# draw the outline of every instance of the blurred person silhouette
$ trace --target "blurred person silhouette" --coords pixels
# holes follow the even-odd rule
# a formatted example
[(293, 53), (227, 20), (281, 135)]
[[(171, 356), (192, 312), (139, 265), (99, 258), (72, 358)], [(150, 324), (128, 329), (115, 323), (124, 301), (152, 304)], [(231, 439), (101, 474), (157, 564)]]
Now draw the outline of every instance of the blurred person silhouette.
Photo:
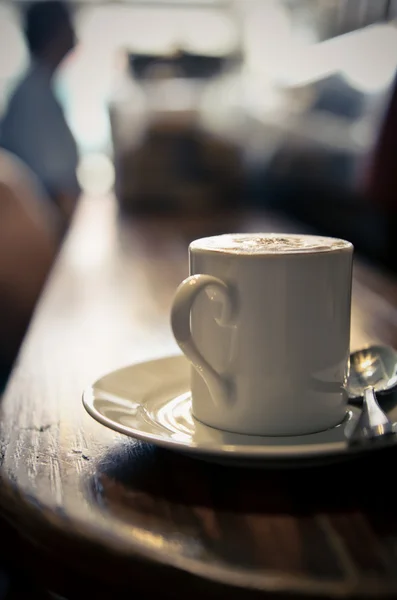
[(31, 60), (28, 70), (17, 85), (11, 96), (0, 130), (0, 146), (17, 156), (35, 173), (51, 199), (57, 204), (64, 227), (66, 227), (73, 213), (80, 191), (76, 174), (78, 159), (77, 145), (67, 124), (62, 108), (55, 95), (52, 86), (54, 76), (59, 66), (75, 45), (75, 35), (67, 4), (59, 0), (45, 0), (30, 3), (24, 11), (24, 30)]

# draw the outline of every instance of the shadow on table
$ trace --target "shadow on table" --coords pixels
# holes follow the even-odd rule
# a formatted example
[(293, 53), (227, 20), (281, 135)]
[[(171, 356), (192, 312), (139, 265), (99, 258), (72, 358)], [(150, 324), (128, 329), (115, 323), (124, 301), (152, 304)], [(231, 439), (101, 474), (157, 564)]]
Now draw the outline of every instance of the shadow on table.
[[(91, 483), (93, 492), (102, 502), (115, 509), (134, 497), (137, 492), (148, 495), (153, 499), (191, 506), (206, 506), (218, 510), (238, 512), (272, 512), (294, 514), (345, 511), (357, 506), (357, 499), (361, 498), (360, 505), (372, 509), (380, 502), (386, 504), (379, 496), (376, 481), (397, 456), (397, 448), (380, 449), (375, 452), (320, 466), (311, 466), (309, 461), (300, 463), (301, 468), (247, 468), (218, 465), (195, 459), (141, 442), (127, 442), (113, 449), (98, 463), (96, 476)], [(374, 485), (369, 485), (368, 479), (370, 472), (374, 481)]]
[(380, 450), (360, 458), (325, 466), (277, 470), (232, 468), (207, 463), (142, 443), (129, 441), (109, 451), (97, 465), (95, 477), (90, 481), (90, 489), (102, 510), (113, 514), (142, 542), (155, 548), (161, 543), (161, 548), (179, 556), (197, 558), (207, 564), (258, 570), (273, 569), (305, 576), (315, 575), (341, 581), (344, 576), (341, 555), (332, 540), (337, 539), (359, 570), (367, 565), (381, 576), (385, 568), (377, 549), (397, 532), (394, 501), (389, 493), (379, 494), (379, 488), (390, 476), (390, 466), (397, 457), (397, 449)]

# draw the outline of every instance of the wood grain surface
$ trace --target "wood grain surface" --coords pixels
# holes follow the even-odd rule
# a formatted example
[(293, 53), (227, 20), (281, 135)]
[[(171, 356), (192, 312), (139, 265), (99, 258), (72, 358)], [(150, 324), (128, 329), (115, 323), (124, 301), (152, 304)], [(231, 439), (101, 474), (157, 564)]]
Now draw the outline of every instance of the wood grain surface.
[[(169, 312), (175, 287), (187, 275), (187, 244), (192, 238), (230, 230), (303, 230), (298, 226), (266, 215), (192, 219), (118, 221), (113, 198), (87, 198), (82, 202), (74, 225), (48, 283), (1, 405), (1, 479), (0, 500), (3, 516), (18, 530), (20, 552), (28, 565), (54, 589), (74, 597), (88, 597), (85, 586), (90, 584), (91, 598), (116, 597), (131, 589), (140, 598), (158, 591), (163, 597), (224, 598), (277, 597), (377, 598), (397, 596), (397, 519), (392, 484), (397, 448), (390, 448), (341, 464), (296, 470), (254, 470), (210, 465), (121, 436), (98, 424), (85, 413), (81, 403), (82, 390), (103, 374), (124, 365), (178, 352), (169, 326)], [(355, 272), (351, 346), (355, 349), (373, 340), (397, 345), (397, 283), (357, 260)]]

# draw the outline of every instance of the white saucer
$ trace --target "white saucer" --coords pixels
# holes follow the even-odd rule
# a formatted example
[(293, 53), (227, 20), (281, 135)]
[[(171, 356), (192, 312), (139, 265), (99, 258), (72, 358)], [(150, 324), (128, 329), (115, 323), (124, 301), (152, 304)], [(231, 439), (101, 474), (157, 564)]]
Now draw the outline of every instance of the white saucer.
[(346, 430), (357, 418), (360, 410), (350, 405), (345, 421), (337, 427), (315, 434), (285, 437), (268, 437), (243, 435), (221, 431), (207, 426), (192, 418), (189, 387), (190, 367), (184, 356), (175, 356), (133, 365), (113, 372), (100, 379), (84, 392), (83, 404), (90, 415), (104, 425), (119, 432), (156, 445), (186, 453), (202, 459), (223, 463), (230, 463), (247, 466), (301, 466), (327, 462), (352, 456), (372, 448), (371, 444), (350, 446), (346, 439)]

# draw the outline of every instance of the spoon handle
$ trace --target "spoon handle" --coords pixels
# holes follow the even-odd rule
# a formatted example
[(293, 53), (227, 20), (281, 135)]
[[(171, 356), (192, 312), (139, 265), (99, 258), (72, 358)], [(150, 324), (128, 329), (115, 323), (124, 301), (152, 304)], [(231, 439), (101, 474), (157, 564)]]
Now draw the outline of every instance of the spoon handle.
[(351, 441), (355, 441), (361, 439), (367, 439), (374, 438), (389, 434), (395, 433), (395, 427), (394, 425), (380, 407), (377, 401), (373, 387), (367, 387), (364, 391), (362, 412), (351, 435)]

